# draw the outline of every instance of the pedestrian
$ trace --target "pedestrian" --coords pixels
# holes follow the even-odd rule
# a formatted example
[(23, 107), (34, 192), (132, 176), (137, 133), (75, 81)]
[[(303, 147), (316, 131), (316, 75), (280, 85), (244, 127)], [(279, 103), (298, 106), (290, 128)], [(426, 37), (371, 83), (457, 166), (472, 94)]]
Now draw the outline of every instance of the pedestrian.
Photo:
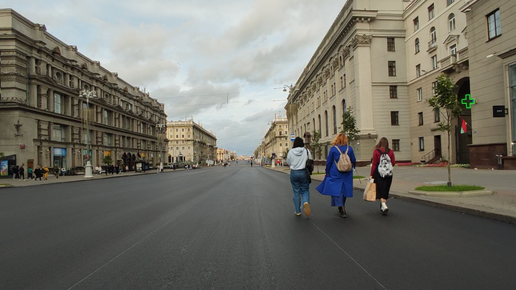
[(36, 176), (35, 178), (35, 182), (39, 177), (40, 182), (42, 180), (43, 172), (43, 170), (40, 165), (38, 165), (34, 172)]
[(395, 164), (395, 156), (392, 150), (389, 149), (389, 143), (386, 137), (382, 137), (379, 142), (375, 147), (373, 154), (370, 178), (374, 178), (374, 183), (376, 183), (376, 199), (380, 199), (381, 203), (380, 208), (381, 212), (385, 215), (389, 211), (388, 207), (386, 203), (389, 197), (389, 193), (392, 182), (392, 170), (390, 176), (386, 176), (382, 177), (379, 172), (379, 168), (380, 160), (383, 154), (387, 154), (393, 167)]
[(18, 172), (18, 166), (16, 165), (15, 164), (12, 168), (13, 180), (17, 178)]
[(18, 178), (21, 182), (21, 180), (25, 180), (25, 173), (24, 164), (23, 164), (19, 167), (18, 172)]
[(32, 181), (33, 177), (33, 171), (32, 167), (28, 167), (27, 172), (27, 179), (31, 179)]
[(345, 205), (347, 198), (353, 197), (353, 170), (346, 172), (338, 171), (337, 164), (341, 156), (341, 152), (348, 155), (350, 159), (353, 168), (355, 168), (356, 160), (352, 147), (348, 145), (348, 138), (340, 132), (332, 142), (333, 147), (330, 150), (326, 161), (325, 176), (324, 181), (316, 188), (322, 195), (331, 195), (331, 206), (338, 206), (339, 217), (346, 218), (347, 214), (345, 207)]
[(307, 160), (312, 159), (310, 151), (304, 148), (304, 143), (302, 138), (296, 137), (293, 144), (293, 148), (287, 153), (287, 162), (290, 167), (290, 179), (293, 190), (293, 199), (295, 210), (295, 216), (301, 216), (301, 203), (303, 204), (305, 215), (309, 216), (311, 212), (310, 205), (310, 195), (309, 188), (310, 180), (305, 169)]
[(49, 168), (45, 166), (42, 170), (43, 178), (45, 180), (47, 180), (49, 171)]

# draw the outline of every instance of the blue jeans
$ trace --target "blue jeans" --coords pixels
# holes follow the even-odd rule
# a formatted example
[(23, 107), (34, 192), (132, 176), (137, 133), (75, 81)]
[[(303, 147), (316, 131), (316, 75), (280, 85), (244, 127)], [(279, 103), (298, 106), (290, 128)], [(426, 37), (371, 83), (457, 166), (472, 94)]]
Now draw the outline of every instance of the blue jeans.
[(291, 170), (290, 175), (290, 179), (292, 186), (294, 195), (293, 196), (293, 200), (296, 213), (301, 213), (301, 203), (310, 202), (309, 183), (306, 173), (304, 169), (300, 170)]

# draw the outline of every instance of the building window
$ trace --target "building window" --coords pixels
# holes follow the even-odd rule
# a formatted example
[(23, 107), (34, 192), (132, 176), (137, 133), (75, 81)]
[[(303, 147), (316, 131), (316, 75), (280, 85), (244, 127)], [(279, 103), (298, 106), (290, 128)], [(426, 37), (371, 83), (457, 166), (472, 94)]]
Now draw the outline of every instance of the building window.
[(435, 108), (437, 109), (434, 109), (434, 122), (436, 122), (436, 123), (440, 122), (440, 112), (439, 108)]
[(451, 56), (456, 56), (457, 52), (457, 49), (455, 44), (451, 46), (450, 45), (450, 49), (449, 51)]
[(431, 57), (432, 65), (432, 69), (437, 69), (437, 55), (435, 55)]
[(399, 111), (391, 111), (391, 125), (399, 125)]
[(422, 92), (422, 88), (418, 88), (417, 91), (417, 101), (419, 102), (423, 100)]
[(389, 76), (396, 76), (396, 62), (394, 61), (388, 61), (388, 70)]
[(389, 86), (389, 94), (391, 99), (395, 99), (398, 98), (397, 93), (397, 86)]
[(60, 125), (53, 125), (52, 128), (52, 140), (54, 141), (63, 142), (67, 141), (65, 139), (65, 127)]
[(329, 136), (329, 124), (328, 113), (329, 112), (325, 111), (325, 134), (326, 132), (325, 136)]
[(419, 20), (417, 16), (413, 21), (414, 27), (414, 31), (417, 31), (419, 28)]
[(395, 39), (393, 38), (387, 38), (387, 51), (394, 52), (395, 50)]
[(433, 4), (429, 6), (428, 9), (428, 14), (429, 20), (433, 19), (435, 16), (434, 4)]
[(490, 40), (497, 37), (502, 34), (501, 33), (501, 27), (500, 12), (498, 8), (497, 10), (488, 15), (487, 14), (488, 30), (488, 34), (489, 40)]
[(109, 111), (105, 110), (103, 112), (103, 119), (104, 119), (103, 121), (104, 125), (109, 125), (108, 112)]
[(395, 151), (400, 151), (400, 139), (392, 139), (392, 150)]
[(420, 45), (419, 38), (416, 38), (415, 41), (415, 54), (416, 54), (420, 52)]
[(424, 151), (424, 137), (419, 137), (419, 151)]
[(432, 44), (436, 42), (436, 31), (435, 27), (431, 27), (430, 32), (430, 43), (432, 43)]
[(418, 115), (418, 120), (419, 126), (423, 125), (424, 124), (423, 119), (423, 112), (419, 112)]
[(420, 77), (421, 75), (421, 65), (419, 64), (417, 65), (416, 66), (416, 77)]
[(453, 2), (454, 4), (454, 0), (447, 0), (447, 4), (448, 6), (452, 4)]
[(449, 15), (448, 20), (449, 30), (450, 32), (454, 30), (455, 30), (455, 16), (453, 13)]
[(437, 81), (433, 81), (435, 82), (432, 82), (432, 96), (435, 96), (437, 93)]
[(336, 108), (334, 105), (332, 108), (333, 120), (333, 124), (334, 130), (333, 134), (337, 134), (337, 117)]
[(62, 96), (56, 93), (54, 95), (54, 112), (57, 113), (62, 113), (62, 106), (61, 108), (62, 100)]

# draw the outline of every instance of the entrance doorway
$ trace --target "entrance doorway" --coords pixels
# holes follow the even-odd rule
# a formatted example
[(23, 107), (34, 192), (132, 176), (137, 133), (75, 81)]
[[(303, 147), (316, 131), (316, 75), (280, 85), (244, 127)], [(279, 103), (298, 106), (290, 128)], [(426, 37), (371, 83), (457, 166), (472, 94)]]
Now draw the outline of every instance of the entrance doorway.
[[(457, 85), (459, 89), (457, 94), (458, 100), (462, 110), (460, 117), (456, 118), (457, 122), (455, 126), (456, 146), (456, 164), (469, 164), (470, 162), (469, 149), (468, 145), (472, 144), (472, 134), (471, 130), (472, 126), (471, 117), (471, 106), (475, 106), (469, 100), (471, 99), (470, 90), (470, 83), (469, 78), (464, 78), (458, 81)], [(461, 129), (464, 120), (467, 124), (467, 129), (462, 134)]]
[(436, 160), (440, 160), (442, 156), (442, 150), (441, 139), (441, 135), (436, 135), (438, 136), (434, 136), (434, 146), (435, 156)]

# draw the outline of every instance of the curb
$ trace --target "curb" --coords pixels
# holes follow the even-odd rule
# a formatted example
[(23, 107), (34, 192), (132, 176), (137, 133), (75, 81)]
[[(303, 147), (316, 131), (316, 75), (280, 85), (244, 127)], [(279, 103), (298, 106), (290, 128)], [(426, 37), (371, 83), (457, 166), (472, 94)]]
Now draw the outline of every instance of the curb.
[(465, 191), (427, 191), (411, 190), (413, 191), (408, 191), (409, 194), (417, 195), (418, 196), (439, 197), (472, 197), (485, 196), (489, 196), (494, 194), (493, 191), (487, 190)]

